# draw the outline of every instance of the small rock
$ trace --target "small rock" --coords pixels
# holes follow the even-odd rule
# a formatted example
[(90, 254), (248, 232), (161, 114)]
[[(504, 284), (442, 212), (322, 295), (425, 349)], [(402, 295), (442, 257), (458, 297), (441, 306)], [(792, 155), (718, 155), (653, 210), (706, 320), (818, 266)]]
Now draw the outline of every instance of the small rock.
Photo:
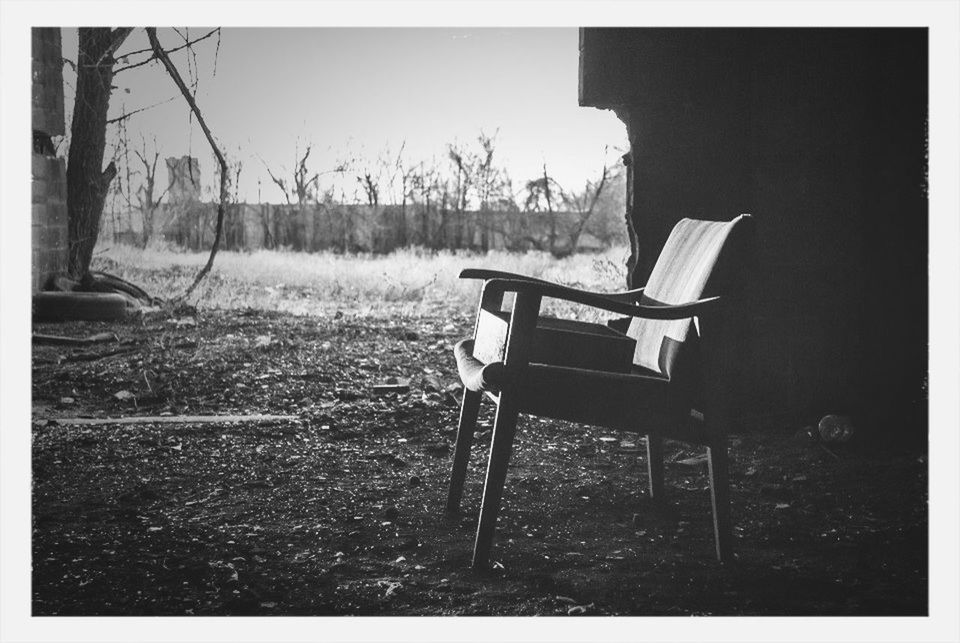
[(404, 393), (409, 391), (410, 387), (410, 382), (409, 378), (398, 378), (392, 377), (383, 382), (373, 385), (373, 391), (375, 394), (396, 393)]
[(581, 615), (587, 613), (587, 611), (594, 607), (594, 602), (586, 605), (576, 605), (571, 607), (567, 610), (567, 614), (572, 616), (575, 615)]
[(818, 425), (818, 432), (821, 439), (825, 442), (845, 443), (849, 441), (855, 432), (854, 428), (849, 417), (840, 415), (826, 415), (820, 421)]
[(677, 464), (688, 466), (699, 466), (708, 463), (708, 458), (706, 454), (696, 456), (678, 461)]
[(389, 582), (387, 589), (384, 595), (385, 597), (389, 597), (395, 594), (398, 590), (402, 588), (402, 584), (399, 582)]
[(127, 390), (120, 390), (112, 396), (119, 401), (124, 401), (132, 399), (135, 397), (134, 394)]

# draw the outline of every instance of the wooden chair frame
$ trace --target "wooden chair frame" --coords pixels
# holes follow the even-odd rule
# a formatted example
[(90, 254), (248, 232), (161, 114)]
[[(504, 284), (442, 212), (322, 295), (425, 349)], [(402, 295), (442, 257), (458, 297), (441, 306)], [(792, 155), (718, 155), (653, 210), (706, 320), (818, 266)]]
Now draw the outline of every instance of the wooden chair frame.
[[(726, 421), (722, 404), (715, 403), (724, 396), (723, 378), (717, 373), (725, 358), (720, 339), (724, 316), (720, 297), (710, 297), (678, 305), (646, 305), (640, 303), (644, 288), (607, 294), (576, 289), (520, 275), (490, 270), (468, 269), (461, 272), (460, 278), (484, 280), (478, 311), (500, 311), (506, 293), (515, 293), (510, 319), (503, 363), (483, 364), (467, 355), (471, 346), (457, 347), (463, 352), (458, 367), (465, 384), (446, 506), (448, 513), (458, 512), (482, 394), (486, 393), (497, 405), (472, 564), (475, 569), (487, 568), (519, 414), (525, 412), (646, 434), (650, 496), (660, 501), (664, 494), (663, 437), (668, 436), (707, 447), (716, 556), (722, 562), (732, 557), (732, 536), (729, 506), (728, 463), (726, 440)], [(703, 381), (719, 384), (703, 387), (703, 413), (684, 407), (679, 413), (668, 407), (654, 418), (627, 411), (595, 417), (563, 410), (548, 412), (520, 385), (528, 376), (531, 341), (536, 328), (541, 302), (546, 296), (586, 305), (620, 315), (662, 320), (695, 318), (699, 336)], [(554, 392), (558, 399), (579, 394), (575, 387)]]

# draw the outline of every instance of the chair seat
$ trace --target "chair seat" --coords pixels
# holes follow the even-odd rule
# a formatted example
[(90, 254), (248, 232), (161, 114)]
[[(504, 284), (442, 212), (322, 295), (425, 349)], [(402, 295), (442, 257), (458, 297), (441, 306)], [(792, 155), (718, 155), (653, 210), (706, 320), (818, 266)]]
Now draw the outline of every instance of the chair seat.
[[(468, 390), (496, 395), (505, 388), (517, 394), (520, 412), (545, 417), (626, 430), (661, 434), (699, 441), (703, 439), (700, 423), (690, 416), (691, 405), (664, 376), (638, 366), (632, 373), (608, 372), (537, 363), (528, 364), (520, 381), (511, 381), (511, 376), (501, 362), (484, 363), (473, 356), (473, 340), (467, 338), (457, 343), (454, 351), (461, 380)], [(601, 406), (595, 402), (600, 399), (605, 401)]]

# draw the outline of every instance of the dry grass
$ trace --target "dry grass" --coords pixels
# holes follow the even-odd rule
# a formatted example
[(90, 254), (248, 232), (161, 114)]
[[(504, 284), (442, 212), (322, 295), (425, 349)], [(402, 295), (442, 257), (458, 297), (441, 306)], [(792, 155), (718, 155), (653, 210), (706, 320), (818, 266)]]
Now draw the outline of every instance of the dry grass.
[[(524, 274), (579, 287), (601, 290), (618, 290), (624, 285), (625, 248), (613, 248), (601, 254), (582, 254), (559, 260), (539, 251), (522, 254), (495, 251), (486, 254), (408, 249), (386, 255), (344, 255), (324, 252), (307, 254), (283, 251), (219, 252), (212, 272), (195, 294), (197, 306), (227, 309), (248, 308), (280, 311), (295, 314), (326, 314), (340, 310), (372, 315), (386, 310), (403, 314), (427, 314), (449, 306), (472, 311), (478, 293), (478, 282), (458, 280), (457, 275), (464, 267), (484, 267)], [(154, 248), (142, 250), (126, 246), (114, 246), (100, 253), (92, 268), (110, 272), (144, 287), (152, 295), (167, 298), (182, 292), (207, 259), (206, 253), (190, 253)], [(574, 310), (550, 301), (545, 308), (556, 315)], [(573, 314), (589, 317), (580, 311)]]

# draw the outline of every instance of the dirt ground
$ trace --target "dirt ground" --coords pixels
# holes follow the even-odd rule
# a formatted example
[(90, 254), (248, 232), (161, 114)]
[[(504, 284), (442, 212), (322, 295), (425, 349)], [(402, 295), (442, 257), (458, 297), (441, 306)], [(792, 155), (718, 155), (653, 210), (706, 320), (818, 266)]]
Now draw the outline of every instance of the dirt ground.
[[(799, 436), (795, 425), (731, 435), (731, 472), (737, 560), (721, 566), (714, 559), (706, 464), (685, 444), (667, 442), (667, 507), (653, 507), (646, 493), (644, 443), (637, 435), (522, 417), (489, 572), (477, 574), (468, 568), (494, 407), (485, 403), (460, 517), (448, 518), (442, 512), (460, 394), (450, 347), (470, 329), (471, 316), (440, 310), (421, 317), (293, 316), (251, 311), (209, 311), (172, 318), (154, 317), (127, 324), (85, 323), (34, 326), (34, 332), (82, 337), (109, 330), (118, 340), (82, 347), (33, 346), (33, 611), (35, 615), (441, 615), (452, 614), (539, 615), (920, 615), (927, 611), (927, 462), (925, 450), (824, 446)], [(70, 425), (56, 418), (267, 413), (296, 415), (295, 420), (225, 424)], [(372, 387), (393, 377), (411, 379), (409, 392), (376, 394)]]

